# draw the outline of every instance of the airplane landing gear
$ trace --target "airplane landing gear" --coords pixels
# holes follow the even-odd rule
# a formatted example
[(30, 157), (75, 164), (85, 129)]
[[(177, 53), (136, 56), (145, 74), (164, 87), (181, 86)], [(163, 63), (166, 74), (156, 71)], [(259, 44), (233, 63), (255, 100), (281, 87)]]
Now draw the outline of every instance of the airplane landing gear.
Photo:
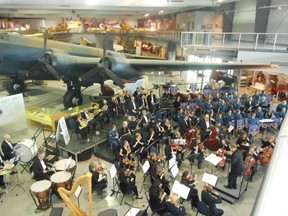
[(65, 94), (63, 98), (63, 104), (65, 109), (67, 109), (71, 107), (75, 107), (83, 104), (83, 97), (80, 91), (78, 91), (75, 89), (72, 89), (68, 90)]
[(21, 93), (23, 93), (25, 89), (25, 82), (20, 80), (12, 79), (14, 80), (10, 80), (6, 82), (5, 83), (5, 87), (7, 91), (9, 94), (10, 95)]

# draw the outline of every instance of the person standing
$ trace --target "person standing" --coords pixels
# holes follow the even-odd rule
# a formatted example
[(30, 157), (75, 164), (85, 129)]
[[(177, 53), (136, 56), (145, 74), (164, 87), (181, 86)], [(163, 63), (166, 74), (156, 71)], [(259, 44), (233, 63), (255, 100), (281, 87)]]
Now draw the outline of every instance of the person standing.
[(244, 168), (243, 156), (241, 150), (237, 149), (237, 145), (236, 144), (232, 144), (231, 143), (230, 148), (232, 152), (231, 161), (231, 169), (228, 176), (228, 185), (223, 186), (229, 189), (237, 189), (237, 177), (243, 172), (245, 167)]
[(222, 203), (222, 199), (221, 198), (217, 192), (212, 191), (212, 187), (209, 185), (205, 184), (204, 187), (204, 188), (201, 193), (201, 200), (209, 206), (210, 211), (210, 215), (213, 216), (220, 216), (224, 214), (224, 213), (223, 209), (220, 209), (216, 207), (216, 204)]

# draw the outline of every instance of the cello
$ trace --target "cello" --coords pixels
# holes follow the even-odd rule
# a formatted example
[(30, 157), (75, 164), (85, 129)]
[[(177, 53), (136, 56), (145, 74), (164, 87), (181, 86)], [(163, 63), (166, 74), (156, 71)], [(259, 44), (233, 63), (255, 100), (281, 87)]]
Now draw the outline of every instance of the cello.
[(263, 153), (261, 154), (260, 161), (261, 164), (265, 164), (269, 163), (271, 156), (273, 152), (273, 148), (272, 146), (268, 146), (263, 149)]
[(188, 128), (187, 132), (186, 133), (186, 140), (187, 146), (191, 151), (194, 146), (195, 146), (197, 137), (197, 133), (198, 133), (197, 129), (192, 127), (193, 128)]
[(206, 141), (205, 144), (206, 148), (211, 151), (217, 151), (219, 147), (219, 143), (220, 141), (218, 137), (218, 135), (217, 128), (214, 126), (210, 126), (210, 128), (209, 128), (211, 132), (210, 132), (209, 136)]

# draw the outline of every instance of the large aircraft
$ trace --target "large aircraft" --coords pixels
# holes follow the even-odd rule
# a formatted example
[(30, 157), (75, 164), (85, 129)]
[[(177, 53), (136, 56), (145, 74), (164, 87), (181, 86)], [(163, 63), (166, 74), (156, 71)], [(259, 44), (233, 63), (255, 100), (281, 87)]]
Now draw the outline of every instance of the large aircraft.
[(0, 75), (5, 76), (10, 78), (10, 82), (6, 86), (7, 91), (11, 94), (20, 93), (24, 91), (25, 85), (24, 80), (63, 80), (67, 85), (67, 90), (63, 98), (63, 102), (65, 109), (79, 105), (83, 103), (81, 87), (88, 87), (96, 83), (100, 83), (102, 92), (108, 89), (104, 85), (104, 81), (111, 79), (114, 84), (122, 88), (124, 87), (124, 80), (135, 80), (141, 78), (145, 72), (160, 71), (167, 73), (174, 71), (201, 70), (212, 69), (212, 70), (245, 69), (261, 69), (274, 67), (274, 65), (256, 64), (244, 64), (214, 63), (210, 64), (179, 61), (171, 60), (174, 54), (172, 53), (173, 49), (168, 49), (169, 60), (133, 59), (126, 58), (123, 54), (107, 50), (103, 56), (103, 49), (88, 47), (33, 37), (29, 37), (1, 32), (0, 37)]

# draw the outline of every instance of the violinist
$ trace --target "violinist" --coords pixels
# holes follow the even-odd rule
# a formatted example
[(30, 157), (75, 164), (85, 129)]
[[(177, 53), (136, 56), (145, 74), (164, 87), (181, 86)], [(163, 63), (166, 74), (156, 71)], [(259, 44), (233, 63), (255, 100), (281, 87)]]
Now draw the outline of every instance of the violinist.
[(89, 166), (89, 170), (92, 174), (92, 180), (91, 178), (92, 184), (92, 191), (97, 190), (102, 190), (106, 188), (108, 184), (107, 181), (107, 175), (103, 173), (104, 169), (103, 167), (99, 165), (95, 162), (90, 162)]
[(154, 181), (160, 181), (162, 190), (168, 195), (170, 195), (170, 191), (169, 182), (165, 177), (164, 169), (163, 166), (159, 165), (157, 165), (155, 171), (154, 169), (154, 173), (152, 173), (152, 177)]
[(197, 174), (193, 174), (188, 171), (184, 171), (182, 175), (180, 183), (190, 188), (189, 194), (187, 198), (189, 200), (191, 200), (191, 204), (192, 208), (197, 208), (197, 205), (199, 201), (198, 191), (196, 187), (197, 183), (196, 178), (197, 178)]
[(197, 168), (198, 166), (198, 169), (202, 169), (201, 168), (204, 158), (204, 150), (205, 152), (203, 141), (202, 143), (200, 138), (197, 138), (196, 141), (196, 145), (197, 146), (193, 147), (192, 151), (191, 151), (189, 156), (187, 158), (192, 164), (196, 158), (198, 162)]
[(144, 197), (139, 196), (138, 189), (135, 183), (136, 181), (136, 175), (130, 169), (122, 168), (119, 172), (119, 177), (120, 185), (119, 185), (121, 190), (124, 194), (132, 190), (136, 196), (136, 199), (141, 199)]
[[(169, 143), (169, 141), (168, 141), (164, 144), (166, 144), (164, 149), (166, 161), (167, 160), (169, 161), (175, 154), (176, 158), (177, 166), (180, 167), (182, 163), (183, 159), (182, 157), (184, 156), (184, 151), (183, 153), (178, 151), (176, 150), (178, 149), (173, 149), (173, 142)], [(179, 133), (177, 130), (176, 134)]]
[(122, 160), (122, 164), (119, 166), (124, 167), (125, 167), (125, 168), (130, 170), (134, 170), (135, 166), (137, 166), (137, 164), (134, 159), (135, 158), (130, 157), (129, 159), (127, 156), (124, 156)]
[(157, 136), (153, 128), (150, 128), (149, 130), (149, 134), (147, 142), (148, 147), (149, 146), (152, 144), (153, 146), (150, 147), (150, 153), (151, 151), (158, 152), (156, 145), (159, 144), (155, 142), (157, 142)]

